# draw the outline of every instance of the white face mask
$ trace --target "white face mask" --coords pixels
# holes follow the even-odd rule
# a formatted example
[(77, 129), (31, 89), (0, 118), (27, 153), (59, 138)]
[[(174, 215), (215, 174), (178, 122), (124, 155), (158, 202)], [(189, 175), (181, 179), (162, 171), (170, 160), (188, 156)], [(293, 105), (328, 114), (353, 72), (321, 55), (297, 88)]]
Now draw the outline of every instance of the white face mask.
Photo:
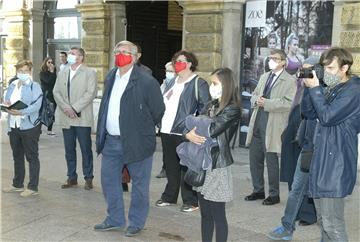
[(168, 72), (167, 70), (166, 75), (166, 79), (165, 79), (167, 83), (172, 79), (175, 77), (175, 73), (173, 72)]
[(279, 65), (278, 63), (271, 59), (270, 58), (268, 65), (269, 63), (269, 69), (272, 70), (276, 69)]
[(31, 78), (30, 74), (17, 73), (17, 75), (18, 79), (24, 83), (26, 85), (30, 84), (31, 82)]
[(220, 85), (216, 85), (216, 86), (213, 84), (211, 84), (209, 88), (210, 96), (211, 94), (212, 99), (217, 99), (221, 98), (222, 94), (222, 86)]
[(76, 56), (72, 54), (69, 54), (67, 58), (68, 63), (71, 65), (75, 64), (76, 62)]

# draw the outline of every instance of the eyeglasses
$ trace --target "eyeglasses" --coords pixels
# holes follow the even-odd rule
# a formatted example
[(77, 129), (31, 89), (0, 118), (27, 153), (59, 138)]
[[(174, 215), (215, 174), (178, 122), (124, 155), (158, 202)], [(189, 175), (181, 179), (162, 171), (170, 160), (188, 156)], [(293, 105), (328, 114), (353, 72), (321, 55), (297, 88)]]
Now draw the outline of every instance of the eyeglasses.
[(51, 61), (46, 62), (49, 64), (53, 64), (53, 62)]
[(268, 58), (269, 60), (273, 60), (277, 62), (281, 62), (280, 61), (285, 60), (283, 59), (278, 57), (270, 56)]
[(134, 54), (132, 52), (124, 50), (120, 51), (121, 50), (114, 50), (113, 54), (114, 53), (116, 55), (121, 54), (130, 55)]

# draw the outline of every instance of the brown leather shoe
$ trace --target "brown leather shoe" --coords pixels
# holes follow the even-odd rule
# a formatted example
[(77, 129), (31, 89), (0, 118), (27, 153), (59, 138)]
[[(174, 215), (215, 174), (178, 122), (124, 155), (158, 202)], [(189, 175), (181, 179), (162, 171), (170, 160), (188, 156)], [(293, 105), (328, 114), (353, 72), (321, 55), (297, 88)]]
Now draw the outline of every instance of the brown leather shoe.
[(68, 179), (65, 184), (61, 185), (61, 188), (64, 189), (70, 188), (72, 187), (76, 187), (78, 185), (77, 180), (74, 180)]
[(92, 180), (90, 177), (89, 179), (85, 179), (86, 183), (85, 181), (84, 189), (87, 190), (91, 190), (93, 187)]

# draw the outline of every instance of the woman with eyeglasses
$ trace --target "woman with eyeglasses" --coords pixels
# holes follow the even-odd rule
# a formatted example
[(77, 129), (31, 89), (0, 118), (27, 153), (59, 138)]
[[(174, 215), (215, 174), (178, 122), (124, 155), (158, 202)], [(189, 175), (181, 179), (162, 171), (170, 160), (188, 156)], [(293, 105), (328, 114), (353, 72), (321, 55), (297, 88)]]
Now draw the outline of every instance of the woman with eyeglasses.
[(206, 81), (201, 78), (195, 73), (198, 63), (196, 56), (193, 53), (182, 50), (174, 54), (172, 61), (177, 77), (172, 79), (163, 92), (163, 98), (165, 105), (165, 111), (161, 123), (160, 134), (163, 150), (163, 160), (165, 165), (167, 180), (167, 184), (160, 198), (155, 205), (159, 207), (169, 206), (177, 203), (178, 195), (180, 189), (183, 203), (180, 210), (181, 212), (191, 212), (198, 209), (198, 201), (196, 192), (192, 190), (191, 186), (184, 182), (183, 177), (188, 167), (180, 165), (180, 161), (176, 151), (176, 147), (185, 140), (196, 141), (189, 133), (185, 126), (185, 118), (189, 115), (194, 115), (202, 112), (206, 105), (210, 100), (209, 87)]
[[(8, 113), (8, 133), (14, 161), (14, 176), (12, 184), (10, 187), (4, 189), (3, 192), (21, 192), (19, 196), (26, 197), (36, 195), (38, 194), (38, 189), (40, 165), (38, 147), (39, 138), (41, 131), (41, 125), (36, 125), (34, 124), (39, 115), (39, 111), (41, 107), (43, 94), (40, 86), (37, 82), (33, 81), (31, 76), (32, 62), (28, 60), (22, 60), (15, 65), (17, 79), (10, 83), (4, 99), (4, 105), (12, 105), (21, 101), (22, 107), (13, 108), (9, 107), (4, 110)], [(25, 169), (25, 157), (29, 164), (29, 182), (26, 189), (24, 189)]]
[[(43, 62), (41, 67), (40, 76), (41, 88), (43, 92), (45, 98), (47, 98), (50, 102), (54, 104), (54, 111), (56, 108), (56, 103), (54, 99), (53, 93), (53, 89), (56, 81), (57, 76), (56, 73), (56, 68), (54, 64), (53, 59), (50, 57), (46, 57)], [(55, 134), (52, 130), (53, 124), (52, 124), (47, 127), (47, 134), (51, 136), (54, 136)]]

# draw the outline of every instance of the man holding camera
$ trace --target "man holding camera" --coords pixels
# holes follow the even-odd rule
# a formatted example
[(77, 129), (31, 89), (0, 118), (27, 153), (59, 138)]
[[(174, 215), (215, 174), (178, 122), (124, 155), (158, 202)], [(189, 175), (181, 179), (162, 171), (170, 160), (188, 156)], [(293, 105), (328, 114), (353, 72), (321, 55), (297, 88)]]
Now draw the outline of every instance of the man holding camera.
[(313, 71), (314, 78), (306, 78), (304, 82), (308, 89), (308, 95), (304, 94), (303, 107), (302, 112), (317, 119), (317, 124), (314, 141), (315, 147), (310, 167), (309, 180), (309, 194), (314, 200), (322, 233), (322, 241), (348, 241), (345, 228), (344, 211), (344, 198), (352, 193), (356, 181), (357, 169), (357, 159), (358, 139), (357, 135), (360, 131), (360, 78), (355, 76), (350, 76), (350, 68), (353, 62), (352, 55), (347, 50), (340, 48), (332, 48), (324, 52), (320, 62), (324, 67), (324, 76), (323, 81), (327, 87), (323, 88), (320, 84), (315, 71)]

